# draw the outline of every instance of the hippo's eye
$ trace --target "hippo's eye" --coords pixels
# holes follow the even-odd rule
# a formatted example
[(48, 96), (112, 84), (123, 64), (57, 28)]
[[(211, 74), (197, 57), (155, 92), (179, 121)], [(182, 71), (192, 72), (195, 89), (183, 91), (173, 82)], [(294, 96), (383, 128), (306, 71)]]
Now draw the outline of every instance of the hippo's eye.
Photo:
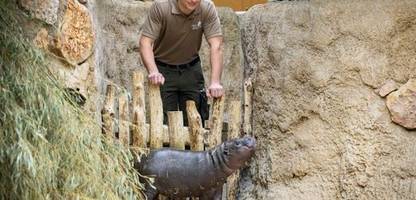
[(241, 145), (241, 142), (239, 141), (235, 141), (235, 145), (238, 147), (242, 146)]

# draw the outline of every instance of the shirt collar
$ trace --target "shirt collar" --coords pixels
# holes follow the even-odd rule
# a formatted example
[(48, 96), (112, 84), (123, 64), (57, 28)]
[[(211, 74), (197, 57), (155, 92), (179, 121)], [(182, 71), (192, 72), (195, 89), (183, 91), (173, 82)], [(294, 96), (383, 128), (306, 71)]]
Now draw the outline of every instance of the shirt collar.
[[(179, 6), (177, 1), (179, 0), (170, 0), (171, 5), (172, 9), (171, 7), (171, 12), (172, 14), (185, 15), (180, 11)], [(200, 6), (195, 9), (190, 16), (194, 16), (200, 13), (201, 12), (201, 3), (200, 5)], [(201, 1), (202, 4), (202, 0)]]

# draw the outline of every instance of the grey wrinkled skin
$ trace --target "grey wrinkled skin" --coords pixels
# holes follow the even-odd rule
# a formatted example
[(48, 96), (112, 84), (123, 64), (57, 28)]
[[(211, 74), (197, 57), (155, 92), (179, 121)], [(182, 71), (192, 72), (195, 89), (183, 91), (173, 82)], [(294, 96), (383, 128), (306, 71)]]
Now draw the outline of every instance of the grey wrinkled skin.
[(159, 194), (175, 199), (186, 197), (200, 197), (200, 200), (205, 200), (220, 199), (222, 194), (222, 187), (227, 177), (246, 163), (245, 162), (251, 158), (254, 153), (255, 147), (255, 139), (251, 137), (245, 137), (225, 142), (208, 151), (184, 151), (168, 149), (167, 148), (153, 151), (139, 162), (135, 162), (135, 167), (142, 175), (156, 178), (154, 179), (153, 187), (147, 183), (145, 190), (148, 199), (152, 200), (157, 198)]

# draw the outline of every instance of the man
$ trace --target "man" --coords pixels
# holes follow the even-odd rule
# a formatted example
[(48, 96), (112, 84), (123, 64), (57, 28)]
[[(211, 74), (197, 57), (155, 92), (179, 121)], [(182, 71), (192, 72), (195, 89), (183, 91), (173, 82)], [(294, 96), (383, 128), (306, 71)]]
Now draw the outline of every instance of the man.
[[(211, 78), (206, 94), (209, 97), (218, 98), (222, 96), (224, 92), (220, 81), (222, 70), (222, 35), (219, 18), (214, 5), (210, 0), (156, 0), (151, 7), (147, 18), (142, 28), (142, 35), (140, 39), (140, 54), (144, 64), (148, 72), (148, 78), (151, 84), (160, 85), (164, 114), (164, 121), (166, 124), (168, 111), (183, 111), (184, 119), (184, 124), (187, 125), (186, 108), (186, 100), (195, 100), (199, 113), (207, 107), (199, 108), (206, 98), (204, 90), (205, 85), (198, 53), (200, 48), (203, 33), (210, 46)], [(203, 121), (206, 116), (202, 115)]]

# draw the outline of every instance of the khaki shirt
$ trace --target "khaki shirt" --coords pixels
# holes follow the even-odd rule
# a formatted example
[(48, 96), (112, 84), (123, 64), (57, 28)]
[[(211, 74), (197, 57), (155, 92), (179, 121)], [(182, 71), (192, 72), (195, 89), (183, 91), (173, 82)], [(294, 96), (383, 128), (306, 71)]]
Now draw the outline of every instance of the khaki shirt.
[(220, 21), (214, 5), (210, 0), (201, 0), (200, 6), (193, 11), (189, 16), (184, 15), (179, 9), (177, 2), (177, 0), (156, 0), (152, 5), (142, 28), (142, 35), (146, 36), (155, 40), (153, 48), (155, 59), (170, 64), (182, 64), (190, 62), (197, 57), (202, 41), (202, 34), (204, 34), (207, 39), (217, 36), (222, 36)]

